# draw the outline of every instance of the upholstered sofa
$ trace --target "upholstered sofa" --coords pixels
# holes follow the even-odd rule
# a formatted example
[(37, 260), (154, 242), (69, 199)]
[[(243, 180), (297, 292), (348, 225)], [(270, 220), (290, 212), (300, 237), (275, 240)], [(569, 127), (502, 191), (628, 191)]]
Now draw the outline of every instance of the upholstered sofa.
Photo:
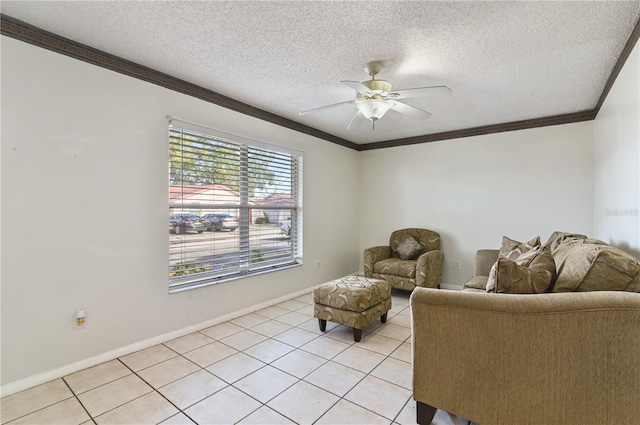
[(383, 279), (389, 282), (393, 288), (412, 290), (417, 286), (424, 287), (437, 288), (441, 283), (444, 260), (444, 255), (440, 248), (440, 235), (436, 232), (426, 229), (410, 228), (393, 231), (390, 237), (388, 246), (378, 246), (365, 249), (364, 254), (364, 275), (370, 278)]
[[(524, 266), (515, 261), (527, 252), (516, 253), (511, 261), (497, 250), (480, 250), (476, 257), (476, 275), (466, 283), (463, 292), (417, 288), (411, 294), (413, 370), (413, 395), (417, 404), (418, 424), (429, 424), (437, 408), (481, 424), (563, 424), (640, 424), (640, 306), (639, 281), (640, 261), (602, 242), (589, 240), (586, 236), (555, 232), (539, 251), (550, 254), (556, 267), (551, 273), (551, 282), (546, 289), (541, 283), (549, 274), (546, 269), (533, 261)], [(540, 294), (522, 294), (526, 288), (544, 292)]]
[(584, 235), (561, 232), (554, 232), (542, 246), (539, 236), (523, 243), (504, 236), (500, 249), (482, 249), (476, 252), (474, 276), (463, 284), (463, 291), (469, 291), (515, 293), (569, 292), (601, 291), (603, 290), (640, 292), (640, 263), (638, 259), (623, 251), (598, 240), (590, 239)]

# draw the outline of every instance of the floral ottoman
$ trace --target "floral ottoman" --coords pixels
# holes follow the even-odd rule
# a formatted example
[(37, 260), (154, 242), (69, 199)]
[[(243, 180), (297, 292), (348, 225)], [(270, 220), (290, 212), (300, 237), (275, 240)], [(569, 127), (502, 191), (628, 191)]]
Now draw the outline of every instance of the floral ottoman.
[(314, 316), (318, 318), (320, 330), (325, 332), (327, 320), (347, 326), (352, 327), (355, 341), (360, 341), (363, 328), (372, 323), (379, 317), (382, 323), (386, 323), (387, 313), (391, 308), (391, 286), (387, 281), (359, 276), (348, 276), (323, 284), (313, 290)]

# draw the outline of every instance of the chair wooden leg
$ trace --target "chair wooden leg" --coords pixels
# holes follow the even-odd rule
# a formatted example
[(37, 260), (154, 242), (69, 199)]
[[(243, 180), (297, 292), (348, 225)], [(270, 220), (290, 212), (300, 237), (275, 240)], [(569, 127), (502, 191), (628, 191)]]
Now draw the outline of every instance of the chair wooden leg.
[(380, 317), (381, 324), (382, 323), (386, 323), (387, 317), (387, 313), (386, 313), (384, 314)]
[(319, 328), (321, 332), (325, 332), (326, 328), (326, 320), (320, 319), (318, 319), (319, 324)]
[(356, 342), (360, 342), (362, 334), (362, 329), (359, 329), (353, 328), (354, 340)]
[(430, 425), (437, 410), (436, 408), (427, 404), (417, 401), (416, 402), (417, 423), (420, 425)]

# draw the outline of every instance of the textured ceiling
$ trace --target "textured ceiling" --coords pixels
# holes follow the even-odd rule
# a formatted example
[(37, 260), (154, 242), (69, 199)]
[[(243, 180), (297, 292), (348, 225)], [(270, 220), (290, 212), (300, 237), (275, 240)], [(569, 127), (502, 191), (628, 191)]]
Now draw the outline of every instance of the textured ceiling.
[[(1, 13), (94, 48), (143, 65), (305, 125), (358, 144), (364, 144), (578, 112), (595, 109), (607, 81), (640, 15), (640, 0), (631, 1), (441, 2), (373, 1), (360, 2), (214, 1), (95, 1), (85, 2), (63, 1), (27, 2), (1, 1)], [(433, 113), (426, 121), (417, 121), (391, 110), (377, 124), (374, 132), (369, 124), (352, 131), (346, 129), (357, 108), (351, 104), (302, 116), (297, 112), (354, 98), (355, 92), (339, 81), (369, 79), (362, 66), (372, 60), (384, 60), (386, 65), (378, 77), (392, 82), (394, 89), (446, 85), (454, 91), (451, 97), (406, 99), (407, 103)]]

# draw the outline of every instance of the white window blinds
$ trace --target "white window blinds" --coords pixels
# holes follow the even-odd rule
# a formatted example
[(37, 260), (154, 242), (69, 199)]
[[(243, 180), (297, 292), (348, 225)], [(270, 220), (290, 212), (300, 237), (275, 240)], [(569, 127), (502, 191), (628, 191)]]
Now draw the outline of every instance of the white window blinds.
[(209, 129), (197, 127), (174, 119), (169, 124), (169, 291), (176, 291), (300, 264), (302, 260), (301, 237), (302, 209), (302, 157), (301, 153)]

